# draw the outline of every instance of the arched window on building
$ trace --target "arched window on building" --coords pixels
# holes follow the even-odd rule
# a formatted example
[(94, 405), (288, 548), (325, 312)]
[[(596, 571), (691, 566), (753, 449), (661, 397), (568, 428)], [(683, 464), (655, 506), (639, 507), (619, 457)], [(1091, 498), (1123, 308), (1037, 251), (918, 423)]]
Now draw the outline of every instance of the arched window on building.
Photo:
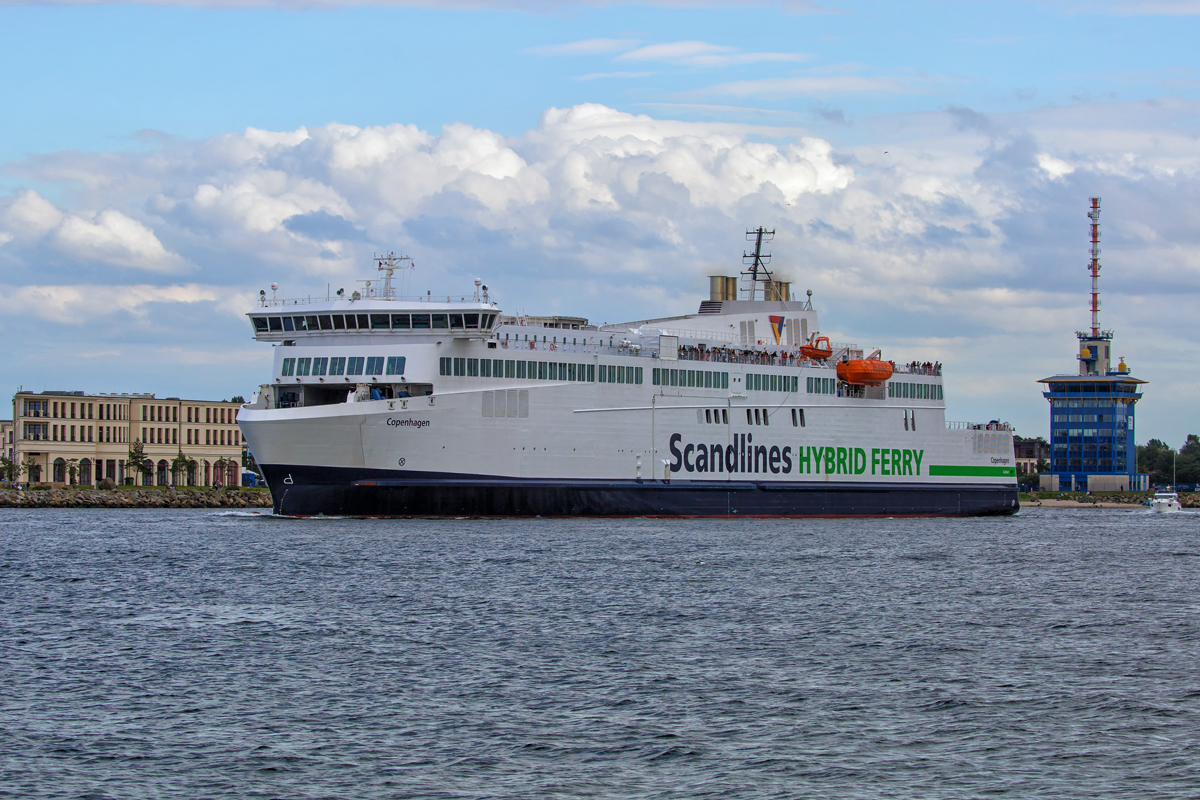
[(186, 482), (187, 486), (196, 486), (197, 470), (197, 464), (194, 460), (189, 462), (187, 467)]
[(211, 486), (211, 464), (206, 459), (204, 462), (204, 486)]
[(54, 460), (52, 467), (52, 481), (56, 483), (66, 483), (66, 463), (64, 459), (60, 457)]
[(92, 482), (92, 463), (90, 459), (84, 457), (79, 464), (79, 483), (82, 485), (90, 485)]
[(226, 486), (235, 487), (239, 486), (238, 473), (238, 467), (236, 461), (229, 458), (226, 469)]
[(168, 484), (168, 461), (160, 459), (157, 464), (156, 475), (156, 483), (161, 486)]

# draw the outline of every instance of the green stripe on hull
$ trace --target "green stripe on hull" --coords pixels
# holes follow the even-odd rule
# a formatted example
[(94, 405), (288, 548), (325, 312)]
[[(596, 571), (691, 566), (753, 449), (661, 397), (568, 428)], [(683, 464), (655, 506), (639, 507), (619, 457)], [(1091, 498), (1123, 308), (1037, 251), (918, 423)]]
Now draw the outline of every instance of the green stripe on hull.
[(1016, 467), (990, 466), (962, 466), (930, 465), (927, 473), (931, 476), (964, 477), (1016, 477)]

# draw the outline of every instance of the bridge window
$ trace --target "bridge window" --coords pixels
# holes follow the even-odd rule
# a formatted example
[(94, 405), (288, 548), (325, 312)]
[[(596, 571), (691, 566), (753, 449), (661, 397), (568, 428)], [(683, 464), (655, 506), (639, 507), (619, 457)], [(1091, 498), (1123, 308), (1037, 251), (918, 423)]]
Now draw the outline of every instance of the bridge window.
[(346, 374), (351, 376), (358, 375), (362, 375), (364, 370), (364, 357), (349, 357)]
[(394, 330), (406, 330), (410, 329), (410, 316), (407, 314), (393, 314), (391, 317), (391, 325)]
[(318, 319), (316, 315), (305, 316), (307, 328), (308, 331), (316, 331), (320, 330)]
[(320, 330), (332, 330), (333, 328), (332, 319), (330, 315), (319, 315), (318, 318)]
[(344, 374), (346, 361), (346, 357), (333, 357), (330, 359), (329, 372), (330, 376), (339, 376)]
[(411, 319), (412, 329), (419, 330), (430, 329), (431, 325), (430, 314), (412, 314)]
[(340, 315), (332, 315), (333, 329), (336, 330), (343, 330), (346, 328), (344, 316)]
[(464, 327), (462, 314), (452, 314), (449, 315), (449, 327), (453, 329), (460, 329)]
[(386, 368), (386, 374), (391, 375), (401, 375), (404, 373), (406, 358), (401, 356), (393, 356), (387, 357)]
[(382, 356), (366, 357), (366, 375), (371, 375), (376, 376), (382, 374), (385, 360)]
[(295, 330), (294, 323), (294, 319), (289, 316), (282, 318), (282, 327), (285, 332), (291, 332)]
[(432, 314), (432, 329), (448, 329), (449, 327), (447, 314)]
[(281, 318), (276, 316), (273, 316), (268, 319), (269, 325), (269, 330), (273, 332), (282, 331), (283, 329)]
[(266, 332), (268, 329), (267, 317), (253, 317), (252, 321), (256, 332)]
[(389, 315), (385, 314), (370, 314), (370, 325), (371, 329), (376, 330), (380, 329), (385, 330), (390, 327), (390, 322)]
[(473, 329), (479, 327), (479, 314), (475, 313), (463, 314), (464, 327)]

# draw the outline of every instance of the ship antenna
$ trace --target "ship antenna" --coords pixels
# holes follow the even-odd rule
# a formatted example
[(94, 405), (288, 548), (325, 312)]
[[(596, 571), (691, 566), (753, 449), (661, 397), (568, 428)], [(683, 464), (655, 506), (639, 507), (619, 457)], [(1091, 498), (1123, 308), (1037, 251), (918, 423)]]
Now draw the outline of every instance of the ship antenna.
[(394, 252), (390, 252), (385, 255), (374, 255), (373, 259), (377, 261), (378, 268), (384, 275), (383, 298), (395, 298), (395, 293), (392, 284), (392, 278), (395, 270), (402, 267), (402, 262), (407, 261), (411, 263), (412, 259), (408, 256), (396, 256)]
[[(764, 241), (770, 242), (775, 234), (774, 230), (767, 231), (764, 227), (760, 226), (754, 230), (745, 232), (748, 240), (754, 239), (755, 245), (753, 253), (743, 253), (743, 264), (748, 264), (750, 269), (742, 272), (742, 276), (748, 276), (750, 280), (749, 293), (749, 300), (754, 301), (758, 282), (764, 282), (772, 280), (771, 274), (765, 266), (770, 262), (771, 254), (761, 252)], [(765, 289), (763, 298), (767, 300)]]

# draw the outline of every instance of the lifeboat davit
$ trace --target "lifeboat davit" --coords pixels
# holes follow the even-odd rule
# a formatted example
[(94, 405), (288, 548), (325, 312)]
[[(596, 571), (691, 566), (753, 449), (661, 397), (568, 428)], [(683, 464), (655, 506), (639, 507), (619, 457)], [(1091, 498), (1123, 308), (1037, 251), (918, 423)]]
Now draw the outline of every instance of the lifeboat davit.
[(849, 384), (877, 386), (886, 381), (893, 375), (892, 363), (876, 358), (843, 361), (837, 364), (836, 373), (839, 379)]
[(813, 341), (800, 347), (800, 353), (803, 357), (816, 360), (823, 360), (829, 358), (832, 354), (832, 349), (829, 338), (824, 336), (819, 336)]

